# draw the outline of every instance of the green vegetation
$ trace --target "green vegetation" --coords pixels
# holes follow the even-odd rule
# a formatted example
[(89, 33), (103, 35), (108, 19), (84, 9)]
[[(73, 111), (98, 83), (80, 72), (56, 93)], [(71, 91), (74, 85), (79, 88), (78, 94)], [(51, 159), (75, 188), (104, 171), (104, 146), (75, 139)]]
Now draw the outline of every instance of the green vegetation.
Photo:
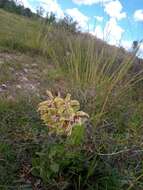
[(11, 12), (21, 15), (29, 17), (32, 17), (37, 16), (28, 8), (24, 8), (24, 6), (20, 4), (18, 4), (18, 1), (8, 0), (0, 0), (0, 8), (1, 8), (9, 12)]
[[(53, 21), (48, 22), (40, 18), (36, 19), (20, 16), (0, 10), (0, 21), (1, 25), (0, 30), (0, 189), (5, 190), (18, 189), (22, 190), (31, 189), (44, 189), (51, 190), (55, 189), (92, 190), (143, 190), (143, 143), (143, 101), (142, 97), (143, 89), (142, 85), (143, 81), (143, 68), (134, 54), (129, 53), (116, 47), (110, 46), (103, 42), (88, 34), (83, 34), (76, 31), (76, 24), (67, 19), (57, 22)], [(80, 104), (81, 110), (89, 114), (89, 118), (84, 125), (76, 125), (68, 137), (64, 135), (50, 134), (48, 127), (43, 124), (37, 111), (39, 103), (47, 98), (45, 91), (49, 88), (55, 96), (59, 91), (63, 99), (69, 92)], [(52, 110), (48, 116), (47, 124), (55, 119), (55, 112)], [(72, 108), (68, 106), (69, 113), (73, 116)], [(59, 110), (64, 107), (62, 103), (62, 106), (57, 108)], [(64, 124), (66, 119), (64, 114)]]

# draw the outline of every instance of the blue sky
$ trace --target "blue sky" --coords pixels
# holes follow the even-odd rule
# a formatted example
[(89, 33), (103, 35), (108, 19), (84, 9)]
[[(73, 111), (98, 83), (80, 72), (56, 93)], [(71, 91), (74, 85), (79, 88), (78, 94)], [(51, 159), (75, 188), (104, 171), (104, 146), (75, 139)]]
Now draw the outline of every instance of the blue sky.
[[(99, 38), (106, 40), (110, 44), (116, 45), (121, 44), (127, 49), (130, 48), (133, 40), (141, 40), (143, 37), (143, 0), (21, 0), (26, 7), (30, 7), (34, 12), (38, 7), (42, 6), (46, 12), (53, 12), (57, 15), (57, 19), (63, 17), (65, 13), (71, 16), (75, 20), (79, 23), (79, 25), (83, 31), (88, 31)], [(141, 48), (143, 52), (143, 47), (141, 47)]]

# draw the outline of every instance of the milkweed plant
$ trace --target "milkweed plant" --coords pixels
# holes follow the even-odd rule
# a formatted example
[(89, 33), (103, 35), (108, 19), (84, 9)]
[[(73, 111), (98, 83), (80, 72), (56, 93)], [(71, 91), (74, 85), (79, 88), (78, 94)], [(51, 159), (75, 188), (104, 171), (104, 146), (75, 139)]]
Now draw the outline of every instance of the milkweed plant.
[(49, 99), (38, 104), (38, 111), (40, 114), (40, 116), (46, 126), (48, 127), (50, 135), (51, 133), (55, 133), (58, 135), (63, 135), (70, 136), (74, 127), (78, 126), (82, 126), (89, 117), (90, 116), (86, 113), (82, 111), (78, 111), (80, 110), (80, 103), (76, 100), (72, 100), (70, 94), (67, 94), (65, 98), (62, 98), (59, 92), (58, 96), (54, 96), (50, 91), (47, 91), (48, 98)]

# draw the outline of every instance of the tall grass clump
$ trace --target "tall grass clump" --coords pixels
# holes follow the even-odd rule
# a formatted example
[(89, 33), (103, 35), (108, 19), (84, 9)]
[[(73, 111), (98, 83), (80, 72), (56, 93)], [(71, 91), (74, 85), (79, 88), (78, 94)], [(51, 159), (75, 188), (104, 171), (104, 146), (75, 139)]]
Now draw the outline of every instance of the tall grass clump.
[(55, 64), (56, 64), (62, 69), (70, 83), (70, 89), (74, 96), (80, 100), (83, 107), (86, 111), (90, 112), (94, 121), (97, 125), (105, 114), (115, 106), (120, 103), (120, 101), (128, 95), (129, 95), (131, 90), (134, 85), (143, 79), (142, 70), (137, 73), (132, 72), (132, 68), (136, 66), (134, 65), (135, 59), (135, 55), (130, 53), (122, 53), (119, 48), (110, 46), (103, 42), (88, 34), (72, 34), (63, 29), (58, 29), (54, 27), (50, 27), (50, 32), (45, 33), (43, 37), (43, 41), (41, 49), (49, 55)]

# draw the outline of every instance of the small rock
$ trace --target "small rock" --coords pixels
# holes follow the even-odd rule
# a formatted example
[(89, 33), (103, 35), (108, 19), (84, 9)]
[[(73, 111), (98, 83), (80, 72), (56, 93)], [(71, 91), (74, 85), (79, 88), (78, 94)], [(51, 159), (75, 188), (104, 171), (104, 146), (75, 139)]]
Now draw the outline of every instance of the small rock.
[(36, 87), (32, 84), (30, 84), (31, 89), (34, 90), (35, 88)]
[(22, 89), (21, 85), (16, 85), (16, 88), (21, 89)]
[(36, 63), (31, 65), (34, 67), (37, 67), (37, 64)]
[(21, 81), (28, 81), (28, 79), (27, 78), (23, 76), (22, 78), (21, 76)]
[(6, 89), (7, 87), (7, 85), (5, 84), (3, 84), (1, 85), (2, 89)]
[(28, 73), (28, 69), (25, 68), (24, 71), (26, 73)]

